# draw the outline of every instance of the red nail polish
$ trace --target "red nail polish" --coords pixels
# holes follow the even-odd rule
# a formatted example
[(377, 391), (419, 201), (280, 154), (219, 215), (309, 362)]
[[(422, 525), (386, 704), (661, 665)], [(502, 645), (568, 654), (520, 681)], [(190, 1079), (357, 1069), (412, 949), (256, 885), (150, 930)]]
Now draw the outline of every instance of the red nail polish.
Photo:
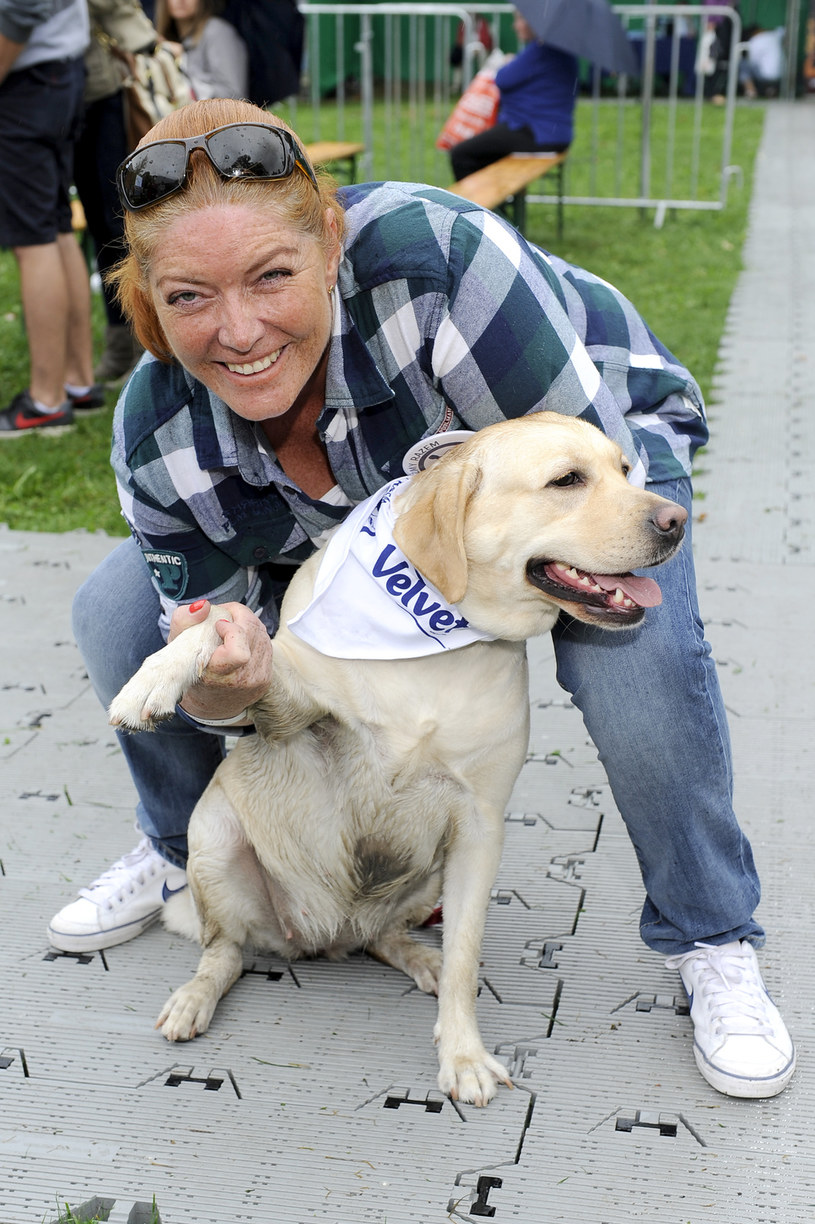
[(200, 599), (189, 605), (188, 609), (191, 613), (195, 613), (199, 610), (205, 605), (206, 601), (205, 599)]

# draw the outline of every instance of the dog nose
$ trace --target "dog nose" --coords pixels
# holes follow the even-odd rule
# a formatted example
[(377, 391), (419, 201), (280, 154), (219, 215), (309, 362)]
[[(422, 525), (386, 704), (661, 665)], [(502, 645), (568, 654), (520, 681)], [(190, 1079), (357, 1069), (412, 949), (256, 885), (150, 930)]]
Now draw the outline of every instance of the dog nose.
[(652, 521), (658, 532), (667, 538), (678, 540), (682, 538), (684, 527), (688, 517), (687, 511), (681, 506), (672, 502), (666, 501), (658, 507), (652, 517)]

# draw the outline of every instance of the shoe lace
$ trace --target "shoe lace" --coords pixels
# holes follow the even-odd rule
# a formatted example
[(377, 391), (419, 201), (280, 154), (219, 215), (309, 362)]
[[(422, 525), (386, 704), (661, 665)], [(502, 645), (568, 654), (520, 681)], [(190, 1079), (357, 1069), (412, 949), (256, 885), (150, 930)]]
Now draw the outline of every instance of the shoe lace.
[(95, 904), (110, 907), (117, 901), (121, 902), (127, 894), (132, 893), (134, 884), (144, 884), (151, 871), (152, 861), (157, 856), (148, 838), (144, 838), (134, 850), (124, 855), (89, 885), (79, 890), (79, 895), (91, 901)]
[(750, 950), (741, 945), (724, 947), (697, 943), (698, 952), (694, 955), (695, 967), (694, 977), (697, 996), (701, 995), (712, 1025), (722, 1034), (744, 1036), (771, 1036), (774, 1031), (770, 1010), (772, 1006)]

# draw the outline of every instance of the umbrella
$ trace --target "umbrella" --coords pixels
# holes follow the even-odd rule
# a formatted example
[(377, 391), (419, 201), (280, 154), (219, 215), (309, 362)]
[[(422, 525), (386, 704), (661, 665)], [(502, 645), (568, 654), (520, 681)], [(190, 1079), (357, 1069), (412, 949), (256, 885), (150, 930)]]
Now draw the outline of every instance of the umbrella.
[(606, 0), (512, 0), (541, 41), (579, 56), (608, 71), (635, 74), (639, 73), (638, 61), (628, 41), (624, 28)]

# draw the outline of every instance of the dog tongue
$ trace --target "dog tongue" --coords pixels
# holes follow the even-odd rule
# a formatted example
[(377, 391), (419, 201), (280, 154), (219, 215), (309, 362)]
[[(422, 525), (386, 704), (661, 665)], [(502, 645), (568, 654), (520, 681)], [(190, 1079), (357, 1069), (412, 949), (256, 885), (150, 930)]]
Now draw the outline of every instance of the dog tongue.
[(619, 588), (625, 595), (640, 607), (649, 607), (658, 606), (662, 601), (661, 591), (657, 583), (649, 578), (628, 573), (624, 575), (604, 575), (590, 574), (592, 581), (606, 591), (613, 592)]

